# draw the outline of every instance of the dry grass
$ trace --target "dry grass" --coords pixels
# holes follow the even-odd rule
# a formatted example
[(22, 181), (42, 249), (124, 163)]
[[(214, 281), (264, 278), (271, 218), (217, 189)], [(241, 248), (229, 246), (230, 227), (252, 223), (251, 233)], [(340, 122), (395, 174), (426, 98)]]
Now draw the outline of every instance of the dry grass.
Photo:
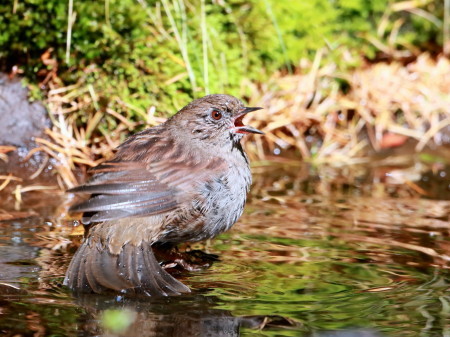
[[(369, 149), (379, 149), (402, 143), (409, 138), (417, 139), (416, 151), (420, 151), (429, 143), (442, 144), (442, 130), (450, 128), (450, 61), (443, 57), (435, 60), (423, 53), (416, 61), (406, 66), (399, 63), (378, 63), (344, 74), (338, 73), (335, 65), (320, 66), (323, 52), (318, 52), (315, 60), (311, 63), (304, 61), (299, 68), (308, 70), (292, 75), (275, 74), (269, 82), (264, 84), (244, 83), (252, 92), (250, 105), (262, 106), (266, 109), (252, 115), (248, 123), (266, 132), (265, 137), (252, 137), (246, 140), (246, 147), (253, 159), (273, 159), (276, 152), (294, 154), (293, 159), (310, 161), (319, 164), (345, 165), (365, 162)], [(32, 151), (42, 151), (57, 161), (61, 187), (70, 187), (78, 183), (73, 171), (77, 167), (91, 167), (111, 156), (115, 147), (139, 124), (129, 120), (119, 112), (108, 109), (104, 112), (99, 108), (94, 89), (80, 85), (62, 88), (54, 87), (49, 93), (47, 103), (53, 114), (54, 129), (46, 131), (50, 140), (37, 139), (40, 147)], [(98, 127), (105, 115), (116, 120), (118, 126), (112, 134), (98, 132)], [(152, 126), (165, 120), (154, 116), (156, 107), (150, 107), (145, 117), (145, 125)], [(77, 124), (77, 116), (89, 106), (94, 107), (82, 127)], [(343, 92), (341, 83), (346, 83), (349, 91)], [(124, 106), (124, 113), (131, 107)]]
[[(416, 61), (406, 66), (399, 63), (380, 63), (368, 66), (348, 74), (337, 74), (334, 65), (318, 68), (319, 53), (316, 62), (311, 66), (308, 74), (298, 74), (290, 76), (275, 75), (270, 82), (260, 88), (253, 86), (252, 104), (262, 104), (266, 109), (257, 115), (253, 115), (251, 123), (267, 133), (266, 137), (256, 140), (256, 144), (249, 144), (255, 157), (263, 158), (274, 153), (277, 148), (283, 150), (294, 148), (298, 149), (303, 159), (321, 163), (345, 164), (363, 161), (370, 146), (376, 150), (390, 146), (388, 137), (397, 136), (395, 140), (400, 143), (409, 138), (417, 140), (416, 150), (420, 151), (430, 142), (441, 146), (443, 139), (443, 130), (447, 128), (447, 135), (450, 121), (450, 61), (443, 57), (434, 60), (426, 54), (421, 55)], [(343, 93), (339, 88), (335, 77), (339, 77), (349, 85), (349, 93)], [(308, 139), (316, 140), (315, 144), (309, 144)]]
[(0, 160), (6, 162), (8, 161), (8, 158), (7, 153), (12, 152), (16, 150), (16, 147), (14, 146), (0, 145)]

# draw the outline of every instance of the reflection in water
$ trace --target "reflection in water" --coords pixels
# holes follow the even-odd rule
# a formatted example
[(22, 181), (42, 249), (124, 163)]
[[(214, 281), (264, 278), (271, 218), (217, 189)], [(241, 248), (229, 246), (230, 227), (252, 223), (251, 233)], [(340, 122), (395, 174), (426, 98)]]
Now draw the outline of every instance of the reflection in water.
[(257, 329), (269, 328), (273, 326), (290, 328), (295, 327), (295, 322), (281, 317), (273, 316), (236, 317), (226, 310), (214, 309), (220, 300), (214, 297), (199, 295), (157, 299), (112, 299), (107, 297), (93, 296), (86, 296), (77, 299), (77, 304), (84, 308), (87, 313), (82, 318), (83, 330), (92, 335), (109, 333), (119, 336), (172, 336), (176, 337), (193, 336), (209, 336), (226, 337), (239, 336), (242, 327)]
[(9, 190), (3, 200), (0, 222), (0, 335), (44, 336), (53, 335), (76, 336), (92, 335), (137, 336), (335, 336), (343, 337), (435, 336), (450, 335), (450, 300), (449, 296), (450, 262), (450, 196), (445, 192), (450, 182), (446, 166), (419, 172), (403, 171), (398, 167), (333, 171), (325, 168), (313, 173), (305, 166), (271, 164), (267, 167), (255, 168), (255, 188), (243, 217), (233, 230), (206, 244), (193, 245), (190, 249), (202, 249), (221, 258), (208, 269), (183, 274), (181, 279), (195, 291), (188, 296), (157, 299), (131, 299), (93, 295), (74, 298), (61, 286), (62, 278), (78, 241), (71, 238), (71, 221), (61, 220), (62, 210), (54, 210), (60, 204), (54, 193), (24, 193), (20, 210), (14, 209), (16, 203)]
[(320, 332), (312, 334), (311, 337), (381, 337), (383, 336), (374, 330), (360, 329), (350, 329), (348, 330), (337, 331), (327, 332)]

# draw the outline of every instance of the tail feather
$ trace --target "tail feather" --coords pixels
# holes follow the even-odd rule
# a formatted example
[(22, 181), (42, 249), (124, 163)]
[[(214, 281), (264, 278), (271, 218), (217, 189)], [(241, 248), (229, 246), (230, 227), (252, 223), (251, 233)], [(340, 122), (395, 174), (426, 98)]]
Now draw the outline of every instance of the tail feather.
[(64, 284), (76, 292), (85, 292), (103, 293), (109, 291), (124, 291), (128, 293), (142, 293), (152, 296), (167, 296), (190, 292), (189, 288), (166, 272), (159, 264), (154, 255), (150, 245), (140, 246), (137, 247), (129, 243), (124, 245), (119, 254), (111, 254), (107, 248), (102, 249), (86, 240), (75, 254), (66, 273)]
[(98, 284), (104, 287), (115, 291), (119, 291), (123, 289), (131, 288), (134, 286), (129, 282), (119, 273), (115, 264), (115, 260), (117, 260), (117, 256), (113, 255), (106, 249), (101, 249), (94, 254), (88, 255), (86, 263), (86, 275), (92, 288)]
[(170, 287), (165, 287), (164, 280), (160, 278), (157, 271), (154, 273), (151, 271), (155, 269), (153, 262), (157, 260), (155, 258), (154, 261), (148, 261), (147, 254), (142, 253), (142, 259), (138, 259), (138, 262), (136, 266), (138, 274), (142, 280), (142, 284), (144, 289), (158, 289), (156, 290), (166, 296), (168, 291), (170, 294)]
[[(143, 271), (143, 277), (144, 283), (148, 282), (150, 287), (152, 283), (157, 285), (165, 293), (169, 294), (174, 291), (179, 292), (183, 289), (178, 288), (179, 284), (174, 286), (172, 281), (173, 277), (164, 270), (161, 267), (154, 256), (150, 256), (144, 253), (143, 258), (144, 265), (145, 267)], [(151, 273), (152, 270), (157, 272)]]
[(119, 255), (118, 262), (119, 273), (124, 275), (128, 275), (129, 279), (132, 284), (140, 284), (140, 279), (135, 267), (135, 256), (133, 247), (127, 243), (122, 249), (123, 253)]
[(83, 244), (76, 253), (75, 258), (76, 256), (76, 261), (72, 260), (70, 265), (73, 269), (73, 278), (76, 279), (79, 285), (79, 292), (88, 292), (90, 288), (89, 285), (88, 275), (84, 272), (84, 268), (81, 267), (86, 264), (88, 255), (87, 250), (88, 246)]

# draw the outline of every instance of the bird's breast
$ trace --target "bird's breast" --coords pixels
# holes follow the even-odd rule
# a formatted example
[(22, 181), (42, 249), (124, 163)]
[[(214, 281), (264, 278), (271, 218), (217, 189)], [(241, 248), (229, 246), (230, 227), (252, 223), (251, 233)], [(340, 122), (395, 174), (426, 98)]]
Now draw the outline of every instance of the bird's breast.
[(248, 166), (245, 162), (245, 165), (230, 165), (224, 172), (198, 185), (196, 195), (189, 203), (183, 212), (179, 213), (176, 218), (172, 218), (166, 229), (162, 241), (180, 242), (189, 241), (200, 241), (212, 238), (229, 229), (238, 219), (242, 214), (245, 205), (247, 193), (251, 183), (251, 174)]
[(251, 175), (247, 165), (244, 167), (231, 167), (228, 172), (222, 176), (206, 184), (202, 190), (205, 202), (203, 206), (205, 210), (206, 224), (205, 231), (208, 237), (213, 237), (229, 229), (238, 219), (242, 214), (245, 205), (247, 193), (251, 183)]

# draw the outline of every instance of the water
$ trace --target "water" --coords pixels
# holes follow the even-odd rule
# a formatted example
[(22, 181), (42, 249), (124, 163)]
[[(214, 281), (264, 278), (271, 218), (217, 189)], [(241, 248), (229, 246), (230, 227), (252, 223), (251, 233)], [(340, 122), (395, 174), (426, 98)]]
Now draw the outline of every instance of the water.
[(325, 168), (317, 169), (292, 163), (267, 163), (254, 168), (255, 185), (244, 215), (231, 231), (210, 242), (189, 247), (220, 255), (220, 260), (207, 269), (196, 272), (184, 272), (179, 278), (194, 291), (188, 295), (161, 299), (112, 297), (91, 295), (75, 298), (61, 285), (64, 272), (79, 241), (72, 233), (72, 221), (63, 215), (68, 201), (54, 191), (25, 193), (19, 211), (10, 190), (2, 194), (1, 218), (10, 220), (0, 221), (0, 336), (83, 336), (98, 335), (121, 336), (416, 336), (450, 336), (449, 262), (450, 258), (449, 224), (450, 204), (450, 166), (414, 162), (407, 165), (371, 165), (337, 170)]

